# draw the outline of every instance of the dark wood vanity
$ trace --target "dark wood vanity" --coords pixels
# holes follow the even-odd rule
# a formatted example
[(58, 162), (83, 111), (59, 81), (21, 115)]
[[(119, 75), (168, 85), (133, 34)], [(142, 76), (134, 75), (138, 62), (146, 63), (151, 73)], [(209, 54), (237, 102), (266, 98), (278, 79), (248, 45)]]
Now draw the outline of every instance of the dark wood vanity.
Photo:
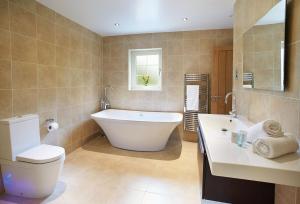
[(216, 176), (212, 175), (210, 168), (205, 146), (204, 139), (201, 135), (201, 129), (198, 133), (198, 150), (199, 172), (203, 175), (202, 180), (202, 199), (222, 202), (236, 204), (274, 204), (274, 197), (275, 185), (270, 183), (261, 182), (239, 179), (224, 177)]

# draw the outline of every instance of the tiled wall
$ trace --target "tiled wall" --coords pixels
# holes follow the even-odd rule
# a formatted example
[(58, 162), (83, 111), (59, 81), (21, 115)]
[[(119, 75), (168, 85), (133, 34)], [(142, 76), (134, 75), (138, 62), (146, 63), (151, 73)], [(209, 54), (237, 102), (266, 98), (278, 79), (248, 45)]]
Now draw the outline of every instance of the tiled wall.
[[(243, 35), (250, 27), (254, 25), (257, 20), (265, 14), (267, 10), (271, 8), (279, 0), (237, 0), (235, 4), (234, 15), (234, 69), (237, 69), (239, 73), (239, 79), (234, 81), (234, 90), (237, 96), (237, 105), (238, 113), (243, 115), (256, 122), (269, 118), (275, 119), (281, 122), (285, 130), (294, 134), (300, 138), (300, 68), (300, 0), (290, 0), (288, 4), (288, 17), (287, 22), (288, 30), (287, 37), (288, 35), (287, 72), (287, 84), (285, 92), (277, 92), (254, 90), (247, 90), (242, 88), (242, 77), (241, 77), (243, 65), (243, 42)], [(294, 187), (281, 186), (277, 185), (276, 188), (276, 204), (291, 204), (300, 203), (300, 190)]]
[[(233, 36), (232, 30), (207, 30), (205, 31), (178, 32), (172, 33), (160, 33), (122, 36), (106, 37), (103, 40), (103, 82), (104, 86), (110, 85), (114, 88), (109, 93), (111, 104), (115, 108), (141, 110), (160, 111), (174, 111), (183, 112), (183, 98), (184, 90), (183, 83), (184, 73), (211, 73), (213, 62), (213, 48), (222, 46), (231, 45)], [(128, 91), (128, 49), (136, 49), (139, 48), (163, 48), (163, 63), (162, 74), (163, 78), (162, 85), (162, 91)]]
[[(87, 138), (98, 131), (98, 126), (89, 119), (89, 114), (96, 111), (99, 106), (99, 91), (101, 87), (102, 43), (101, 37), (32, 0), (0, 0), (0, 7), (0, 119), (30, 113), (38, 113), (40, 117), (41, 135), (42, 142), (62, 146), (69, 152), (84, 143)], [(60, 130), (48, 134), (44, 126), (46, 118), (55, 118), (60, 124)]]

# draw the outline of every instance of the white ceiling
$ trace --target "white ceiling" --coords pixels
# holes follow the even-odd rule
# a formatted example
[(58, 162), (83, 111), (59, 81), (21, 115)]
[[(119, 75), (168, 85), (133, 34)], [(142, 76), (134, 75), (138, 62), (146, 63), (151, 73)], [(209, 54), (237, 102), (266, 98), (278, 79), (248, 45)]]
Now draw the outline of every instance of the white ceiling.
[[(183, 31), (202, 29), (231, 28), (233, 23), (232, 15), (233, 11), (233, 0), (37, 0), (42, 4), (52, 9), (66, 17), (103, 36), (131, 34), (160, 32)], [(186, 22), (182, 21), (186, 16), (189, 20)], [(120, 23), (119, 27), (114, 26), (115, 23)]]

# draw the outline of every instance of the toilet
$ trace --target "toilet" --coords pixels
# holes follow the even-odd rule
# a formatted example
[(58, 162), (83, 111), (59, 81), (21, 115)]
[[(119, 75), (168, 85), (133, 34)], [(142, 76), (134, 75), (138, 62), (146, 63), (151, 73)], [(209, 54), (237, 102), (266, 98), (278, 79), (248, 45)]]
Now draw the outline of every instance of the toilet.
[(42, 198), (48, 196), (53, 192), (62, 170), (65, 158), (65, 152), (64, 148), (56, 146), (41, 144), (40, 140), (39, 121), (38, 115), (33, 114), (0, 120), (0, 162), (2, 174), (2, 178), (6, 193), (8, 194), (30, 198)]

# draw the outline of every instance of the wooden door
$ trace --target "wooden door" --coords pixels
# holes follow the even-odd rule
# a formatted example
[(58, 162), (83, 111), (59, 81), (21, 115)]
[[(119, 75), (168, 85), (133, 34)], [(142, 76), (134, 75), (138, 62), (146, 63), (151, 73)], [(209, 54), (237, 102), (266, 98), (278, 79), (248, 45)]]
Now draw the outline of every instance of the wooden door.
[(214, 65), (211, 82), (211, 113), (216, 114), (228, 114), (230, 110), (231, 112), (232, 106), (232, 96), (229, 96), (227, 106), (225, 103), (225, 95), (230, 92), (232, 92), (233, 58), (233, 52), (232, 47), (226, 47), (224, 48), (219, 48), (215, 49), (214, 56)]

